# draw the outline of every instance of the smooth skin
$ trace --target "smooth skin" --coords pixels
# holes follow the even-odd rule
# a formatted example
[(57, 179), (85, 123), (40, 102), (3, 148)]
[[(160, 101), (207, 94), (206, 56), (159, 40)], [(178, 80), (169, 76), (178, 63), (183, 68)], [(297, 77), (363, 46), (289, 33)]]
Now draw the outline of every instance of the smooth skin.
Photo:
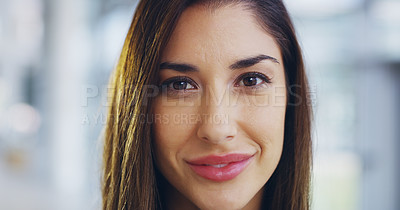
[[(286, 104), (285, 74), (280, 50), (273, 37), (262, 28), (251, 12), (241, 4), (212, 9), (199, 5), (192, 6), (184, 11), (161, 57), (161, 67), (159, 73), (159, 85), (165, 90), (156, 97), (153, 106), (153, 113), (156, 118), (153, 125), (155, 154), (157, 167), (170, 184), (163, 193), (168, 209), (253, 209), (260, 209), (264, 186), (276, 168), (282, 153)], [(221, 182), (206, 179), (196, 174), (189, 166), (187, 161), (210, 155), (222, 155), (231, 153), (255, 154), (250, 163), (238, 176), (230, 180)]]

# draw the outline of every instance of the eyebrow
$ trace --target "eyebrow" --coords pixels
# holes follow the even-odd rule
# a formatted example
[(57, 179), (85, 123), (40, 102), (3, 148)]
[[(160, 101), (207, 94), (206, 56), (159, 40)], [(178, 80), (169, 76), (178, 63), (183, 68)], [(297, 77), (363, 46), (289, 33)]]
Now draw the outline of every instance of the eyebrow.
[(236, 69), (240, 69), (249, 67), (261, 62), (261, 61), (265, 60), (269, 60), (275, 63), (278, 63), (279, 65), (279, 61), (275, 58), (267, 55), (259, 55), (257, 56), (248, 58), (241, 60), (240, 60), (236, 62), (230, 66), (230, 69), (234, 70)]
[[(276, 58), (266, 55), (260, 55), (248, 58), (237, 61), (233, 64), (228, 67), (233, 70), (245, 68), (252, 66), (264, 60), (269, 60), (275, 63), (279, 63), (279, 62)], [(182, 63), (164, 62), (160, 64), (160, 69), (169, 69), (174, 70), (180, 72), (195, 72), (200, 70), (195, 66), (188, 64)]]
[(171, 69), (180, 72), (189, 72), (198, 71), (198, 68), (194, 66), (189, 64), (179, 63), (164, 62), (160, 64), (160, 69)]

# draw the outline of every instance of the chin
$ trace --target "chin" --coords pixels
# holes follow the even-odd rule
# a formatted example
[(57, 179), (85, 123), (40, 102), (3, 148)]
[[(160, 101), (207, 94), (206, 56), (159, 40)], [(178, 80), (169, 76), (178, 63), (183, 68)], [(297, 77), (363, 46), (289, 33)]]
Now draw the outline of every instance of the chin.
[(214, 197), (212, 198), (208, 197), (203, 199), (197, 206), (198, 207), (203, 210), (237, 210), (242, 209), (248, 204), (249, 200), (245, 199), (238, 199), (237, 196), (227, 196), (225, 197)]
[(205, 210), (236, 210), (243, 209), (245, 205), (245, 204), (236, 204), (229, 203), (219, 202), (214, 204), (210, 203), (206, 204), (202, 206), (198, 206), (200, 209)]

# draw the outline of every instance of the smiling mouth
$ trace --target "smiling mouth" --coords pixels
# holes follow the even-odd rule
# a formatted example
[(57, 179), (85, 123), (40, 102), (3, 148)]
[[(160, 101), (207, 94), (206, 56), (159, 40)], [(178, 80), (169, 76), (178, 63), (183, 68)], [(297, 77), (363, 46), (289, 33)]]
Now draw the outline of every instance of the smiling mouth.
[(203, 157), (198, 159), (187, 162), (192, 170), (198, 175), (206, 179), (219, 182), (227, 181), (233, 179), (245, 170), (245, 169), (253, 159), (254, 153), (253, 155), (243, 154), (229, 154), (225, 155), (215, 156), (217, 155)]

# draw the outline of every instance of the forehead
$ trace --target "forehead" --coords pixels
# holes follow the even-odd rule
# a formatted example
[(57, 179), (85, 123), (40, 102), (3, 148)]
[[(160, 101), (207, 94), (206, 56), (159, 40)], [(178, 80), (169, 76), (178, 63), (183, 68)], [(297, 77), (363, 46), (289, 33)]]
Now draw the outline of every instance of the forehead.
[(251, 55), (260, 54), (266, 54), (280, 59), (280, 51), (273, 37), (263, 29), (254, 16), (253, 12), (243, 5), (239, 4), (232, 4), (212, 9), (199, 5), (195, 5), (188, 8), (183, 12), (162, 55), (162, 61), (174, 61), (195, 62), (195, 58), (205, 61), (212, 59), (234, 59)]

